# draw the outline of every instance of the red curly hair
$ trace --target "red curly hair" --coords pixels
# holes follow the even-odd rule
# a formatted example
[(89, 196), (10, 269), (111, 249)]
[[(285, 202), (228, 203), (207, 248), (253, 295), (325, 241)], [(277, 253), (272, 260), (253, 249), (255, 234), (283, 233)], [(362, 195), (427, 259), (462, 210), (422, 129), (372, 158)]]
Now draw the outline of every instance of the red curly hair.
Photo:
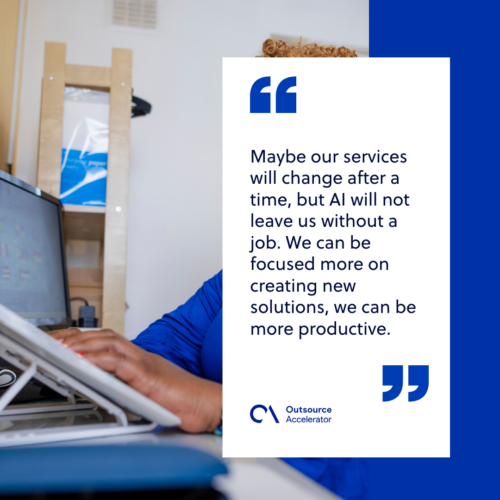
[(262, 53), (259, 57), (358, 57), (355, 50), (349, 49), (343, 46), (338, 48), (331, 46), (319, 45), (316, 43), (311, 43), (302, 45), (302, 39), (298, 42), (289, 45), (285, 42), (281, 40), (277, 40), (267, 39), (263, 44), (262, 49)]

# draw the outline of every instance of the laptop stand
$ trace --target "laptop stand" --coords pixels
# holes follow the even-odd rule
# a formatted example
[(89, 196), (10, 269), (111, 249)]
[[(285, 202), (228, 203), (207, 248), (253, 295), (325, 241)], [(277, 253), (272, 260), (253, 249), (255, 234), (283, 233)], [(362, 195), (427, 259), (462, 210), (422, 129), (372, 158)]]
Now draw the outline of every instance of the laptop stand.
[[(111, 422), (88, 425), (80, 425), (65, 427), (44, 428), (15, 431), (0, 431), (0, 447), (25, 445), (67, 440), (72, 440), (153, 431), (158, 425), (155, 423), (142, 420), (138, 423), (129, 422), (125, 411), (108, 399), (59, 369), (55, 365), (22, 346), (8, 337), (0, 331), (0, 357), (24, 372), (6, 391), (0, 398), (0, 417), (58, 412), (72, 410), (82, 410), (99, 407), (115, 418), (117, 422)], [(26, 385), (33, 377), (65, 398), (66, 402), (41, 402), (29, 404), (10, 404), (15, 397)]]

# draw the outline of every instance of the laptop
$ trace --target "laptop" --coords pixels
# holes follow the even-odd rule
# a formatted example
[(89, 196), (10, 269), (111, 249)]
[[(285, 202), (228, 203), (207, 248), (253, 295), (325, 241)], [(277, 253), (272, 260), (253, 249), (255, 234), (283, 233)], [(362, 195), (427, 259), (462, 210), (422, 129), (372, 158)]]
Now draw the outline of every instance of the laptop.
[[(178, 426), (181, 422), (179, 417), (77, 354), (8, 308), (0, 304), (0, 355), (24, 372), (17, 380), (0, 398), (0, 416), (9, 409), (8, 404), (17, 391), (33, 377), (59, 393), (73, 400), (72, 408), (77, 407), (76, 397), (83, 397), (87, 408), (90, 402), (93, 406), (103, 408), (116, 417), (117, 421), (107, 429), (99, 429), (98, 433), (84, 434), (80, 437), (95, 437), (99, 435), (139, 432), (153, 429), (158, 426), (169, 427)], [(128, 418), (124, 417), (127, 411), (147, 421), (142, 427), (129, 425)], [(60, 436), (52, 436), (42, 435), (42, 442), (61, 440)], [(62, 439), (79, 439), (77, 427), (70, 435)], [(26, 440), (18, 439), (10, 442), (17, 444), (27, 444)], [(0, 446), (5, 444), (0, 431)], [(62, 403), (60, 410), (67, 409)], [(29, 442), (40, 442), (37, 438)]]

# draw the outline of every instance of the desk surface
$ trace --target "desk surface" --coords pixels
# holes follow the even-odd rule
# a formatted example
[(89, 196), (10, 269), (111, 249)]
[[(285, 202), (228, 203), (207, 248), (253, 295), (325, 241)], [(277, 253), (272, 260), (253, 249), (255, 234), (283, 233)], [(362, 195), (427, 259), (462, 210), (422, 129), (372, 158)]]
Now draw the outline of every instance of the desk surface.
[[(208, 434), (194, 435), (184, 433), (176, 429), (168, 429), (156, 434), (151, 433), (147, 434), (128, 435), (71, 442), (66, 444), (86, 446), (87, 445), (123, 444), (121, 445), (148, 444), (154, 445), (164, 443), (177, 444), (202, 450), (223, 461), (230, 472), (227, 476), (216, 476), (213, 486), (232, 500), (278, 499), (297, 500), (334, 500), (340, 498), (280, 460), (271, 458), (257, 459), (222, 459), (222, 438), (217, 436)], [(60, 447), (67, 443), (59, 443)]]
[[(297, 500), (334, 500), (340, 498), (279, 459), (273, 458), (249, 459), (222, 459), (222, 437), (211, 434), (188, 434), (176, 429), (165, 429), (160, 432), (122, 435), (60, 442), (49, 446), (66, 446), (115, 445), (130, 447), (139, 445), (156, 447), (158, 445), (177, 445), (202, 451), (223, 462), (228, 470), (228, 474), (222, 474), (215, 477), (213, 486), (232, 500), (278, 499)], [(3, 417), (0, 422), (0, 429), (19, 423), (24, 430), (62, 424), (50, 424), (51, 419), (60, 420), (66, 413), (74, 415), (72, 419), (64, 418), (63, 426), (77, 425), (75, 419), (85, 414), (84, 410), (52, 414), (41, 416), (34, 415), (30, 416)], [(94, 410), (90, 413), (105, 416), (104, 412)], [(149, 455), (144, 449), (141, 453)], [(45, 445), (36, 445), (37, 448)]]

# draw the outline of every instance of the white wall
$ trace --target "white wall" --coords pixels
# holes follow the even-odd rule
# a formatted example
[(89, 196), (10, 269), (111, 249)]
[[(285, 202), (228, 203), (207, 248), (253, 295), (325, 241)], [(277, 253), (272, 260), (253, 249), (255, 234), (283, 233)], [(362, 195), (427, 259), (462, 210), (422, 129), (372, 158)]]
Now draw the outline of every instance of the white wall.
[(126, 336), (132, 338), (164, 313), (184, 302), (202, 283), (220, 270), (222, 261), (221, 150), (221, 106), (222, 56), (256, 56), (263, 42), (271, 34), (302, 36), (308, 40), (364, 48), (368, 48), (368, 0), (160, 0), (160, 30), (157, 36), (125, 33), (107, 28), (109, 0), (29, 0), (22, 85), (17, 172), (18, 177), (32, 184), (36, 183), (36, 162), (44, 41), (67, 42), (67, 63), (110, 67), (112, 47), (131, 48), (134, 52), (133, 80), (134, 94), (153, 103), (152, 115), (132, 120), (128, 256)]

